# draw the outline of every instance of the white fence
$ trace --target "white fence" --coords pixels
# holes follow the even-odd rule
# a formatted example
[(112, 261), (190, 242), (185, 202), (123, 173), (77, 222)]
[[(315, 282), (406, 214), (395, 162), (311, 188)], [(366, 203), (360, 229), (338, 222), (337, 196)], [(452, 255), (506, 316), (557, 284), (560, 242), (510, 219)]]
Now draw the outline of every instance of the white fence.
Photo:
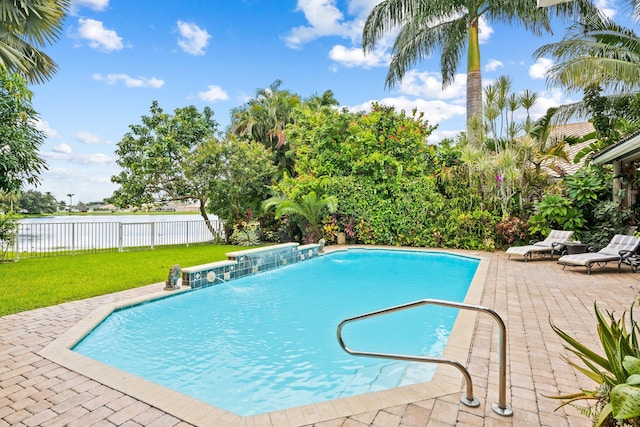
[(186, 245), (224, 239), (224, 226), (219, 220), (205, 221), (191, 221), (137, 222), (133, 223), (115, 222), (80, 222), (58, 223), (19, 223), (17, 237), (13, 248), (9, 248), (9, 253), (14, 253), (16, 258), (40, 257), (81, 253), (119, 251), (145, 249), (152, 249), (156, 246), (163, 245)]

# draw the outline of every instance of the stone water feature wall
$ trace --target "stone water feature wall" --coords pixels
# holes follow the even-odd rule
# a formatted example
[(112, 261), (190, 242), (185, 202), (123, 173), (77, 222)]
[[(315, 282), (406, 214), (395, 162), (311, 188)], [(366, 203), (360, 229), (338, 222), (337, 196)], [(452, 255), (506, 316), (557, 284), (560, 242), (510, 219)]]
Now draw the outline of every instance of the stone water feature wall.
[(195, 266), (182, 269), (183, 286), (188, 286), (192, 288), (198, 288), (224, 282), (246, 276), (317, 257), (320, 252), (320, 244), (299, 245), (299, 243), (285, 243), (266, 247), (227, 253), (228, 260)]

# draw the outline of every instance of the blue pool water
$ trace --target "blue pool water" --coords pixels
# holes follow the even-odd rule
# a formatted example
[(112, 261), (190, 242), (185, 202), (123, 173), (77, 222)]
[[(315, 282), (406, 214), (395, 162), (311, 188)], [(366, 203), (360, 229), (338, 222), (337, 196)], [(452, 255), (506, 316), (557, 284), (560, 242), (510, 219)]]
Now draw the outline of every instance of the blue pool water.
[[(266, 412), (425, 381), (431, 378), (435, 365), (421, 364), (352, 356), (341, 350), (336, 337), (337, 326), (345, 318), (420, 299), (429, 298), (463, 301), (479, 260), (447, 254), (414, 251), (350, 250), (334, 253), (266, 272), (115, 311), (74, 347), (74, 351), (242, 416)], [(458, 311), (446, 307), (425, 306), (347, 325), (343, 331), (345, 343), (355, 350), (438, 356), (442, 352)]]

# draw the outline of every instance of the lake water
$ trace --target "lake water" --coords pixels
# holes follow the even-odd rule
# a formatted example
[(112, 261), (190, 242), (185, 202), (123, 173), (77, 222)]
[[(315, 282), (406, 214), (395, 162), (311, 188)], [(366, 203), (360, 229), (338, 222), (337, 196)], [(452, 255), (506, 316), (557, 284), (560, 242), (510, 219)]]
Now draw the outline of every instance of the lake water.
[[(152, 248), (158, 245), (186, 244), (211, 241), (215, 238), (200, 214), (182, 214), (180, 215), (97, 215), (75, 216), (57, 216), (33, 218), (26, 218), (19, 221), (18, 234), (15, 251), (22, 256), (42, 256), (56, 252), (95, 251), (109, 249), (125, 250), (125, 248), (146, 247)], [(219, 236), (223, 236), (222, 227), (216, 216), (212, 215), (209, 221)]]
[[(202, 216), (198, 213), (192, 214), (168, 215), (86, 215), (81, 216), (77, 215), (36, 217), (32, 218), (22, 218), (19, 223), (31, 224), (46, 223), (73, 223), (96, 222), (114, 222), (129, 223), (152, 222), (183, 221), (203, 221)], [(217, 220), (217, 216), (211, 214), (210, 220)]]

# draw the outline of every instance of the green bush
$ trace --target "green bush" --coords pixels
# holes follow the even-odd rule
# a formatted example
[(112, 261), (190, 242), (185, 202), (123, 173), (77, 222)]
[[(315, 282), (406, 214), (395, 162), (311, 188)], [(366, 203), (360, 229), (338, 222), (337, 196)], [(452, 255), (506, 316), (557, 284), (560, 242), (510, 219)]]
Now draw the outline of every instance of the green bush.
[(582, 230), (586, 223), (582, 215), (582, 212), (575, 208), (570, 200), (560, 195), (550, 194), (544, 197), (536, 206), (536, 213), (529, 218), (529, 231), (531, 235), (539, 237), (548, 235), (552, 229), (569, 230), (577, 231)]
[(500, 218), (500, 215), (491, 213), (480, 208), (469, 211), (454, 207), (444, 211), (440, 218), (442, 225), (434, 230), (441, 234), (441, 239), (440, 246), (447, 247), (474, 250), (485, 250), (492, 251), (496, 248), (495, 239), (495, 235), (496, 225)]
[(517, 217), (512, 216), (502, 220), (496, 225), (496, 236), (502, 246), (505, 247), (524, 243), (524, 242), (528, 235), (528, 223), (525, 221)]
[(258, 221), (243, 221), (234, 225), (232, 234), (230, 238), (231, 243), (240, 246), (254, 246), (260, 244), (260, 225)]
[(582, 233), (581, 238), (586, 244), (595, 249), (600, 249), (607, 245), (614, 234), (626, 234), (628, 229), (627, 224), (631, 216), (631, 212), (627, 210), (621, 210), (618, 204), (612, 201), (601, 201), (596, 204), (591, 212), (593, 219), (587, 230)]
[(0, 262), (5, 260), (10, 249), (13, 248), (17, 234), (17, 229), (19, 216), (14, 213), (9, 213), (5, 214), (0, 214)]

